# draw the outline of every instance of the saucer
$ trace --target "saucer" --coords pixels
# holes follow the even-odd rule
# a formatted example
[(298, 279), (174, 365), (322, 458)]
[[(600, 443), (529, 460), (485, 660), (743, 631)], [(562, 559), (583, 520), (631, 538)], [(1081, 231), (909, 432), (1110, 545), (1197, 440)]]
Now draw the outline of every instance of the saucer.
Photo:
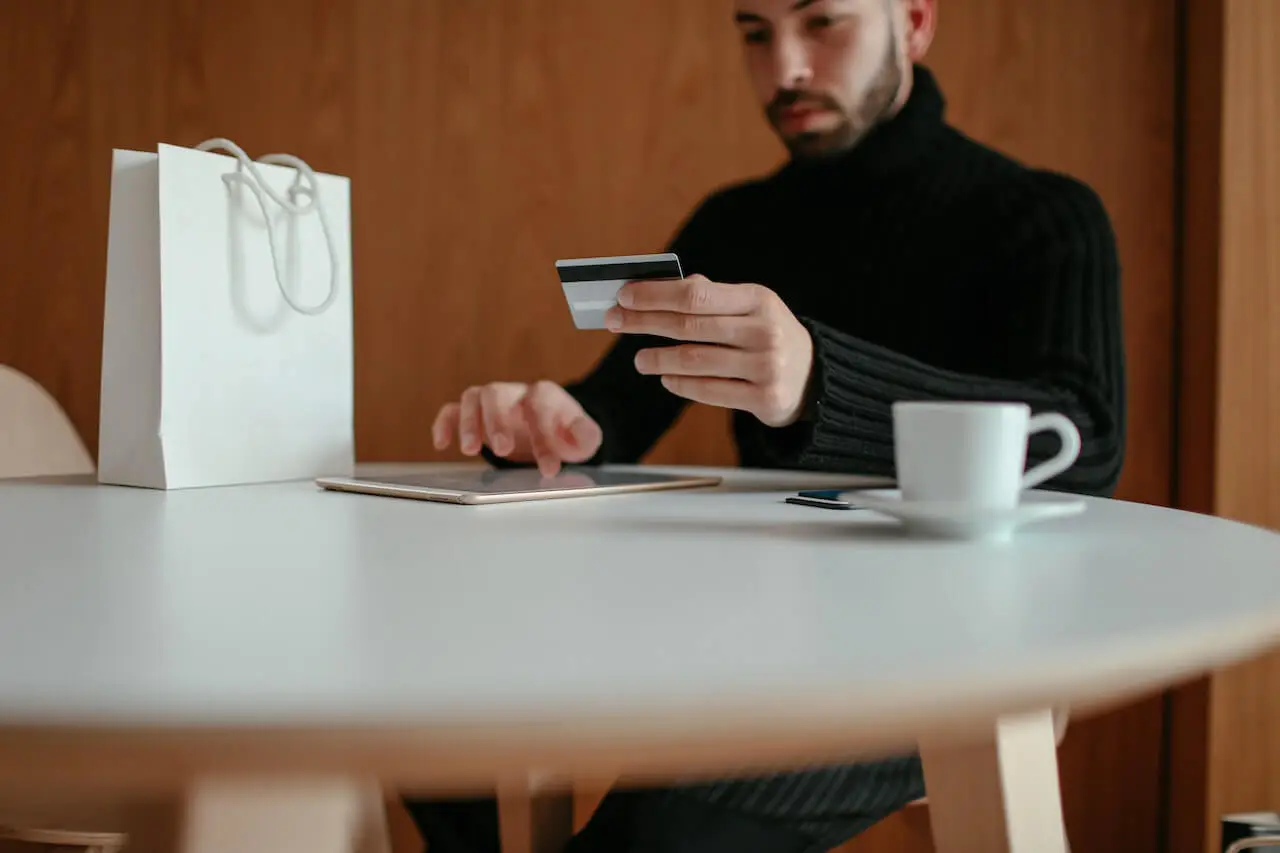
[(990, 508), (961, 503), (904, 501), (899, 490), (870, 490), (847, 494), (846, 499), (856, 507), (876, 512), (898, 519), (912, 533), (950, 539), (997, 541), (1008, 541), (1017, 529), (1026, 525), (1078, 515), (1085, 511), (1087, 502), (1081, 497), (1050, 492), (1029, 491), (1022, 494), (1020, 504), (1010, 508)]

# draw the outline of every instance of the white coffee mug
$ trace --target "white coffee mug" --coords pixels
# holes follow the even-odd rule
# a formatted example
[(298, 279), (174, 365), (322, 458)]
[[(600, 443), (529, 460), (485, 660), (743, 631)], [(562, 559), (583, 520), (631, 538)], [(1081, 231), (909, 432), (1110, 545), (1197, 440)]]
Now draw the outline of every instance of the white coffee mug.
[[(1044, 413), (1032, 416), (1029, 405), (1017, 403), (924, 402), (904, 401), (892, 405), (898, 487), (906, 501), (959, 503), (996, 509), (1016, 507), (1023, 491), (1034, 487), (1071, 468), (1081, 453), (1081, 438), (1077, 427), (1060, 413)], [(1062, 447), (1057, 455), (1026, 472), (1027, 447), (1030, 436), (1044, 430), (1053, 430), (1061, 437)]]

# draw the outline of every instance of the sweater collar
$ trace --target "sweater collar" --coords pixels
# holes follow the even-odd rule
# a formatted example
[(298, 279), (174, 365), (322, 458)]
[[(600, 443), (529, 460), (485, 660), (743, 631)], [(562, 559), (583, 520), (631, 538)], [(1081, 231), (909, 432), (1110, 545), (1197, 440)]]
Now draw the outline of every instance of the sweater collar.
[(872, 128), (859, 142), (846, 152), (828, 159), (790, 160), (783, 166), (782, 174), (802, 174), (830, 178), (838, 175), (867, 176), (895, 171), (916, 161), (928, 151), (939, 130), (945, 127), (946, 100), (933, 73), (923, 65), (915, 64), (913, 68), (912, 91), (904, 105), (895, 115)]

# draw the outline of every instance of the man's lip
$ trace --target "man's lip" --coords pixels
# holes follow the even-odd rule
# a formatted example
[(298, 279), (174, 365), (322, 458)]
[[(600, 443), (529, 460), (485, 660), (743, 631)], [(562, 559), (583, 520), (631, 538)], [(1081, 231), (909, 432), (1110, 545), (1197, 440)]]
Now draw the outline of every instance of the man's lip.
[(816, 114), (823, 112), (822, 107), (805, 105), (807, 106), (796, 106), (784, 108), (781, 112), (782, 117), (788, 119), (800, 118)]
[(818, 116), (825, 112), (818, 108), (792, 108), (782, 112), (779, 119), (779, 125), (789, 131), (806, 128)]

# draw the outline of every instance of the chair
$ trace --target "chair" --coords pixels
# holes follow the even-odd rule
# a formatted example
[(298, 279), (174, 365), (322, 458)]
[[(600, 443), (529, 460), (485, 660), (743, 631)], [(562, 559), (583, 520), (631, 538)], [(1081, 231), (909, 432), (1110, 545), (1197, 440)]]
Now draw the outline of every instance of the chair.
[(0, 826), (0, 853), (5, 853), (9, 850), (36, 853), (72, 853), (120, 853), (126, 842), (126, 837), (123, 833), (103, 832), (83, 832), (64, 830), (36, 829)]
[[(0, 364), (0, 478), (89, 474), (95, 471), (94, 462), (64, 411), (49, 393), (31, 378), (12, 368)], [(118, 853), (128, 840), (124, 833), (80, 831), (45, 825), (46, 821), (0, 814), (0, 851), (29, 851), (43, 853), (78, 851), (85, 853)], [(59, 819), (46, 823), (63, 823)]]
[(64, 411), (48, 392), (28, 376), (10, 367), (0, 364), (0, 478), (78, 474), (89, 474), (95, 471), (94, 461)]

